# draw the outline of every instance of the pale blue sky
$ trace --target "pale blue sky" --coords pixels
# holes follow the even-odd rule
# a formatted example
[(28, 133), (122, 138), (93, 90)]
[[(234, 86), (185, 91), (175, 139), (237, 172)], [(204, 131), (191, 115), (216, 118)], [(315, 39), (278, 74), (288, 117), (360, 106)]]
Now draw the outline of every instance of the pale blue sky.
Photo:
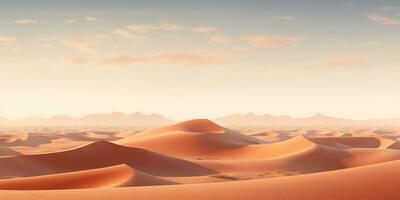
[(290, 1), (134, 1), (49, 1), (38, 0), (34, 1), (1, 1), (0, 14), (0, 116), (14, 118), (30, 116), (49, 116), (57, 114), (82, 115), (95, 112), (109, 112), (113, 111), (159, 113), (178, 120), (199, 117), (214, 117), (239, 112), (268, 113), (277, 115), (286, 114), (297, 116), (311, 115), (316, 112), (355, 119), (400, 117), (400, 78), (398, 52), (400, 52), (400, 1), (333, 1), (306, 0)]

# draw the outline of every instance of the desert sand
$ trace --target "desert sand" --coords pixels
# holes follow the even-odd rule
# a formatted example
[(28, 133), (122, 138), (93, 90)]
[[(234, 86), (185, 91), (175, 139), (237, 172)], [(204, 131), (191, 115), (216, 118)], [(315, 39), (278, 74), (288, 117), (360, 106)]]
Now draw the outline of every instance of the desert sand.
[(157, 128), (114, 128), (62, 127), (40, 128), (4, 128), (0, 137), (0, 199), (14, 200), (33, 199), (131, 199), (273, 199), (279, 200), (288, 199), (364, 199), (400, 199), (399, 187), (400, 183), (400, 129), (391, 127), (304, 127), (235, 127), (227, 128), (206, 119), (196, 119)]

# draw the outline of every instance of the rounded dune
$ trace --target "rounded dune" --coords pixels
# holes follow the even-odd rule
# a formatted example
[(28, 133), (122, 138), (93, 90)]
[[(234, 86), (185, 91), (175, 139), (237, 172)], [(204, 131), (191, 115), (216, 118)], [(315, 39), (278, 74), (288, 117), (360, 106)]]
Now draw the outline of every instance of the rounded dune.
[[(354, 167), (399, 159), (400, 152), (384, 151), (382, 147), (387, 145), (388, 140), (383, 138), (363, 137), (358, 138), (348, 137), (338, 137), (308, 138), (302, 135), (296, 136), (283, 141), (268, 144), (262, 143), (257, 144), (245, 142), (248, 136), (242, 135), (238, 137), (234, 134), (229, 132), (218, 134), (208, 134), (196, 132), (184, 132), (175, 128), (173, 132), (154, 131), (155, 135), (151, 134), (144, 137), (142, 136), (138, 138), (132, 137), (118, 142), (123, 145), (142, 148), (175, 156), (187, 157), (204, 160), (205, 159), (230, 160), (258, 160), (253, 162), (257, 166), (269, 166), (278, 165), (288, 170), (297, 171), (304, 173), (310, 173)], [(382, 150), (376, 149), (350, 150), (355, 147), (372, 147), (376, 148), (381, 147)], [(188, 125), (193, 125), (192, 121)], [(159, 130), (166, 130), (162, 128)]]
[(249, 145), (241, 148), (237, 148), (232, 150), (221, 153), (218, 155), (222, 158), (224, 157), (230, 159), (273, 159), (288, 156), (302, 152), (312, 148), (317, 145), (301, 135), (295, 137), (279, 142), (267, 144)]
[(379, 164), (342, 170), (305, 175), (265, 179), (242, 181), (217, 183), (162, 186), (122, 188), (116, 188), (84, 190), (42, 191), (32, 191), (28, 194), (15, 191), (2, 191), (1, 196), (5, 199), (11, 200), (34, 199), (38, 196), (43, 200), (49, 200), (56, 199), (60, 200), (75, 199), (85, 199), (89, 200), (100, 199), (110, 199), (118, 196), (118, 200), (127, 200), (133, 197), (141, 199), (157, 200), (161, 197), (167, 199), (191, 199), (195, 200), (214, 199), (247, 200), (245, 199), (262, 200), (270, 197), (275, 200), (286, 200), (290, 199), (303, 200), (315, 199), (334, 200), (338, 199), (347, 200), (365, 200), (400, 199), (400, 194), (398, 191), (398, 185), (400, 185), (400, 161), (393, 161)]
[(40, 133), (27, 133), (23, 132), (25, 133), (20, 133), (12, 135), (3, 136), (1, 140), (3, 146), (22, 146), (37, 147), (43, 144), (47, 144), (51, 142), (55, 137), (41, 135)]
[(210, 157), (216, 158), (218, 162), (211, 160), (207, 160), (201, 161), (205, 166), (221, 173), (263, 173), (269, 174), (277, 172), (304, 174), (343, 169), (368, 165), (396, 160), (400, 159), (400, 152), (395, 150), (385, 149), (357, 148), (352, 149), (348, 148), (326, 146), (315, 143), (303, 136), (298, 136), (281, 142), (270, 144), (251, 145), (233, 150), (223, 152), (223, 154), (213, 155)]
[(160, 176), (166, 175), (175, 176), (183, 176), (206, 175), (214, 172), (211, 170), (185, 160), (157, 153), (142, 149), (126, 147), (104, 141), (100, 141), (75, 149), (61, 152), (33, 155), (25, 155), (13, 157), (9, 157), (0, 159), (0, 176), (36, 176), (56, 173), (60, 173), (85, 170), (112, 166), (115, 165), (126, 164), (134, 168), (149, 174)]
[(399, 150), (400, 150), (400, 142), (398, 141), (395, 142), (386, 148), (390, 149)]
[(203, 119), (192, 120), (166, 127), (140, 133), (123, 139), (116, 142), (117, 143), (125, 146), (142, 148), (177, 156), (189, 157), (204, 156), (210, 155), (214, 153), (237, 148), (253, 144), (258, 144), (263, 143), (261, 140), (225, 129), (210, 121)]
[(145, 136), (149, 136), (161, 134), (169, 132), (181, 131), (184, 132), (194, 132), (215, 133), (224, 133), (225, 129), (211, 121), (207, 119), (193, 119), (195, 120), (190, 120), (182, 122), (172, 125), (144, 132), (136, 135), (140, 137)]
[(112, 187), (133, 186), (140, 186), (159, 185), (174, 184), (173, 182), (167, 181), (133, 169), (126, 165), (120, 165), (111, 167), (66, 173), (41, 176), (24, 178), (17, 178), (4, 180), (0, 180), (0, 189), (7, 190), (42, 190), (65, 189), (73, 189), (96, 188)]
[(24, 141), (28, 139), (30, 135), (29, 133), (23, 132), (21, 133), (17, 133), (10, 135), (3, 136), (2, 141), (2, 142), (6, 143), (6, 144), (15, 142), (19, 140)]
[(22, 155), (22, 154), (10, 148), (6, 147), (0, 145), (0, 157), (7, 156), (17, 156)]
[(329, 145), (336, 145), (338, 144), (346, 146), (344, 147), (357, 148), (380, 148), (384, 149), (396, 142), (395, 141), (390, 139), (374, 137), (321, 137), (317, 138), (311, 138), (312, 141), (320, 144)]
[(111, 141), (119, 139), (119, 138), (115, 132), (97, 132), (89, 131), (87, 132), (83, 131), (80, 131), (76, 132), (70, 132), (66, 134), (60, 135), (61, 138), (64, 138), (69, 140), (78, 141), (95, 141), (102, 140)]

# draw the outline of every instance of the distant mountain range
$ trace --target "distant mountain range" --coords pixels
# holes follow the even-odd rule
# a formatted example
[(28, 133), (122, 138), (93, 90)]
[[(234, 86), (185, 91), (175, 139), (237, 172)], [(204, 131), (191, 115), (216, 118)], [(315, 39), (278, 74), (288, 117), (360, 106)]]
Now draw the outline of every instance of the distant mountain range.
[(330, 127), (334, 126), (338, 127), (353, 127), (366, 126), (370, 127), (389, 126), (400, 126), (400, 118), (386, 119), (357, 120), (346, 119), (328, 116), (323, 115), (318, 113), (312, 116), (306, 117), (294, 118), (286, 115), (282, 116), (264, 115), (256, 115), (252, 113), (246, 114), (234, 114), (212, 120), (221, 125), (229, 127), (274, 127), (272, 126), (281, 127), (285, 126), (298, 127), (312, 126), (317, 127)]
[[(218, 124), (227, 127), (307, 127), (370, 127), (393, 126), (400, 127), (400, 118), (386, 119), (356, 120), (326, 116), (318, 113), (312, 116), (295, 118), (286, 115), (280, 116), (266, 115), (256, 115), (252, 113), (246, 114), (235, 114), (218, 118), (211, 120)], [(102, 126), (123, 126), (146, 127), (155, 127), (166, 126), (177, 122), (158, 114), (144, 114), (137, 112), (131, 114), (127, 114), (119, 112), (112, 112), (110, 113), (92, 114), (81, 117), (72, 117), (64, 115), (60, 115), (49, 118), (34, 117), (21, 119), (10, 119), (0, 118), (0, 126)]]
[(137, 112), (130, 114), (126, 114), (119, 112), (111, 112), (113, 113), (93, 114), (88, 115), (81, 117), (71, 117), (64, 115), (55, 116), (50, 118), (44, 118), (36, 117), (20, 119), (12, 120), (8, 119), (0, 118), (0, 125), (7, 126), (126, 126), (149, 127), (155, 127), (169, 125), (175, 123), (175, 121), (166, 118), (160, 115), (156, 114), (152, 114), (148, 115)]

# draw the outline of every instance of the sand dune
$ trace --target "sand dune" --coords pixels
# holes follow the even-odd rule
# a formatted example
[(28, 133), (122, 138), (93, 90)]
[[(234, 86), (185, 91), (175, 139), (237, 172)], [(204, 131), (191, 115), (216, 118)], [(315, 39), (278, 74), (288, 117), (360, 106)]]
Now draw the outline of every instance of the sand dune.
[(251, 144), (257, 144), (264, 143), (260, 140), (225, 129), (214, 123), (208, 120), (201, 119), (199, 120), (192, 120), (184, 122), (163, 128), (143, 132), (123, 139), (116, 142), (119, 144), (132, 147), (137, 147), (151, 150), (161, 152), (172, 155), (177, 156), (191, 157), (209, 155), (215, 152), (219, 152), (224, 150), (242, 147)]
[[(118, 141), (120, 144), (147, 149), (175, 156), (181, 156), (195, 158), (209, 158), (223, 160), (275, 160), (289, 157), (292, 159), (300, 157), (304, 160), (313, 160), (320, 157), (325, 159), (320, 162), (316, 160), (309, 164), (316, 163), (316, 166), (322, 165), (318, 163), (342, 163), (344, 159), (350, 160), (351, 150), (343, 150), (347, 147), (349, 148), (352, 146), (346, 146), (347, 143), (337, 143), (330, 141), (309, 140), (302, 135), (282, 141), (269, 144), (258, 144), (254, 141), (249, 142), (249, 136), (228, 132), (216, 134), (209, 134), (194, 132), (185, 132), (178, 126), (171, 126), (174, 128), (164, 128), (142, 133), (120, 141)], [(364, 147), (363, 145), (376, 145), (371, 147), (378, 148), (382, 140), (378, 140), (374, 138), (360, 138), (360, 141), (355, 141), (354, 143)], [(317, 171), (333, 169), (339, 169), (351, 166), (360, 166), (354, 165), (345, 166), (341, 164), (337, 164), (336, 166), (326, 167)], [(381, 161), (393, 160), (393, 157), (387, 158), (383, 156)], [(204, 123), (209, 124), (211, 123), (201, 119), (199, 124), (204, 125)], [(374, 151), (362, 150), (366, 152), (366, 155), (378, 152)], [(195, 121), (189, 121), (191, 126), (198, 125)], [(185, 130), (190, 130), (185, 122), (183, 122)], [(370, 163), (375, 163), (380, 161), (374, 161)]]
[(196, 132), (217, 133), (225, 133), (226, 131), (225, 129), (209, 120), (205, 119), (194, 119), (196, 120), (191, 120), (179, 123), (169, 126), (152, 130), (144, 133), (142, 133), (146, 135), (157, 134), (168, 132), (181, 131), (192, 132)]
[(20, 177), (29, 176), (35, 176), (58, 173), (92, 169), (122, 164), (126, 164), (143, 172), (155, 175), (189, 176), (198, 175), (206, 175), (213, 172), (205, 168), (184, 160), (141, 149), (125, 147), (103, 141), (100, 141), (75, 149), (67, 151), (47, 154), (31, 155), (27, 155), (5, 158), (0, 159), (0, 176), (16, 176)]
[(86, 131), (82, 131), (80, 132), (71, 132), (60, 135), (58, 136), (61, 138), (63, 138), (75, 141), (95, 141), (102, 140), (111, 141), (116, 140), (121, 138), (117, 136), (116, 137), (117, 133), (113, 132), (100, 132)]
[(0, 180), (0, 189), (13, 190), (41, 190), (64, 189), (72, 189), (95, 188), (113, 187), (132, 186), (142, 186), (157, 185), (174, 184), (173, 182), (167, 181), (133, 169), (126, 165), (120, 165), (98, 169), (86, 170), (75, 172), (66, 173), (24, 178), (6, 179), (8, 180)]
[(53, 136), (43, 135), (39, 133), (34, 133), (24, 132), (22, 133), (14, 134), (10, 135), (6, 135), (0, 136), (0, 144), (4, 146), (22, 146), (37, 147), (43, 144), (47, 144), (51, 143), (51, 141), (57, 137)]
[(260, 200), (269, 197), (275, 200), (282, 200), (293, 199), (302, 200), (315, 199), (334, 200), (338, 199), (345, 200), (362, 200), (366, 199), (370, 200), (399, 199), (398, 185), (400, 184), (400, 161), (391, 162), (344, 170), (297, 176), (267, 179), (208, 184), (180, 185), (175, 186), (122, 188), (83, 190), (47, 191), (28, 192), (30, 194), (13, 191), (2, 191), (0, 195), (5, 199), (12, 200), (33, 199), (39, 197), (43, 200), (57, 199), (61, 200), (72, 199), (83, 199), (90, 200), (115, 198), (116, 195), (121, 200), (127, 200), (133, 197), (141, 199), (160, 199), (160, 197), (167, 199), (191, 199), (195, 200), (212, 199), (223, 199), (240, 200), (249, 199)]
[[(120, 141), (121, 144), (148, 149), (159, 152), (175, 156), (181, 156), (197, 160), (196, 163), (200, 164), (221, 174), (230, 174), (229, 176), (239, 180), (247, 177), (239, 174), (241, 173), (247, 173), (249, 177), (254, 177), (254, 174), (258, 174), (267, 173), (274, 176), (289, 174), (298, 174), (313, 173), (355, 167), (400, 159), (400, 152), (381, 149), (350, 149), (353, 147), (330, 141), (315, 141), (301, 135), (279, 142), (269, 144), (246, 142), (248, 136), (242, 135), (239, 137), (237, 133), (233, 134), (227, 130), (223, 133), (213, 134), (194, 132), (186, 132), (183, 130), (194, 130), (189, 126), (197, 126), (198, 124), (211, 126), (215, 127), (215, 124), (204, 120), (195, 120), (186, 122), (166, 128), (157, 129), (133, 136)], [(361, 138), (359, 142), (357, 139), (354, 143), (360, 142), (360, 145), (375, 145), (374, 148), (379, 148), (380, 142), (385, 142), (386, 140), (378, 140)], [(198, 179), (194, 182), (206, 182), (210, 180)], [(185, 128), (181, 128), (183, 124)]]
[(22, 155), (22, 154), (14, 150), (7, 147), (0, 146), (0, 157), (7, 156), (17, 156)]
[(251, 177), (255, 175), (261, 175), (265, 177), (280, 176), (287, 174), (304, 174), (343, 169), (368, 165), (400, 159), (400, 152), (395, 150), (381, 149), (350, 149), (336, 148), (315, 144), (303, 136), (299, 136), (282, 142), (270, 144), (253, 145), (238, 149), (224, 152), (224, 154), (214, 155), (210, 156), (211, 159), (201, 160), (199, 163), (220, 173), (229, 174), (234, 177), (238, 176), (241, 180), (241, 174), (246, 173)]
[(165, 134), (173, 132), (192, 132), (221, 134), (226, 133), (226, 130), (222, 127), (206, 119), (194, 119), (196, 120), (191, 120), (175, 124), (168, 126), (155, 129), (143, 132), (121, 140), (121, 142), (129, 142), (134, 139), (146, 138), (155, 136), (159, 136)]
[[(30, 199), (38, 197), (42, 199), (108, 199), (118, 197), (118, 199), (160, 199), (264, 199), (269, 196), (275, 199), (360, 199), (397, 199), (396, 186), (399, 182), (400, 148), (397, 140), (400, 136), (396, 130), (383, 129), (325, 128), (256, 128), (232, 130), (220, 126), (206, 119), (196, 119), (165, 127), (139, 132), (140, 129), (64, 129), (58, 132), (46, 129), (18, 130), (21, 134), (7, 134), (0, 137), (0, 143), (9, 145), (0, 147), (0, 199)], [(31, 190), (16, 192), (9, 190)]]
[(323, 144), (326, 145), (343, 145), (344, 147), (355, 148), (380, 148), (384, 149), (387, 148), (395, 143), (396, 143), (396, 141), (384, 138), (370, 137), (321, 137), (319, 138), (312, 138), (311, 140), (317, 143)]
[(391, 149), (400, 150), (400, 142), (398, 141), (397, 141), (386, 148)]

